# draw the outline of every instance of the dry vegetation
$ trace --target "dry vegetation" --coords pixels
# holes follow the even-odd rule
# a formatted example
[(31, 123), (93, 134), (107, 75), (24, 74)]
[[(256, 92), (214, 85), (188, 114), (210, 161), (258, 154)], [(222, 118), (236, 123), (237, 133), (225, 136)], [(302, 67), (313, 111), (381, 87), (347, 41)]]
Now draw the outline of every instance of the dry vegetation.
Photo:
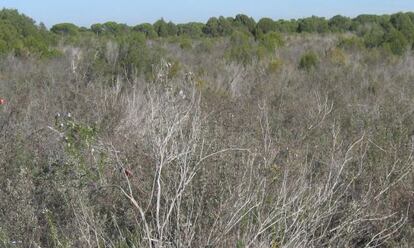
[[(414, 54), (410, 51), (398, 57), (382, 49), (351, 47), (339, 48), (337, 35), (309, 35), (287, 35), (284, 46), (263, 59), (255, 59), (247, 65), (229, 61), (224, 55), (231, 45), (225, 38), (206, 44), (202, 41), (182, 47), (175, 43), (156, 41), (151, 45), (163, 48), (163, 58), (152, 64), (151, 75), (143, 76), (132, 73), (109, 78), (91, 71), (90, 66), (95, 58), (88, 51), (88, 47), (77, 48), (61, 45), (65, 55), (54, 59), (19, 58), (10, 56), (1, 60), (0, 93), (8, 102), (0, 108), (0, 247), (273, 247), (412, 247), (414, 243), (413, 181), (414, 81)], [(117, 44), (108, 42), (105, 48), (106, 59), (116, 67), (119, 52)]]

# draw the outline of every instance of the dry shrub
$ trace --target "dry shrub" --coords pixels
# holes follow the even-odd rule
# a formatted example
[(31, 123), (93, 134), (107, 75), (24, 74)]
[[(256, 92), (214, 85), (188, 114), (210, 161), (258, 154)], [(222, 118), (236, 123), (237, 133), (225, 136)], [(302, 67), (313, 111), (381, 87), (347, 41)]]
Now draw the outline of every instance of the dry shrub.
[[(278, 50), (278, 56), (284, 65), (275, 69), (260, 62), (244, 65), (227, 62), (223, 55), (226, 42), (208, 43), (208, 49), (195, 45), (195, 49), (170, 51), (180, 66), (172, 77), (168, 76), (167, 58), (154, 65), (151, 80), (145, 80), (141, 77), (121, 74), (109, 77), (102, 73), (90, 73), (88, 65), (89, 57), (81, 57), (74, 72), (70, 57), (39, 61), (8, 57), (1, 61), (0, 91), (9, 102), (0, 108), (0, 224), (0, 244), (11, 245), (14, 241), (24, 247), (262, 247), (411, 247), (413, 242), (412, 181), (412, 102), (413, 56), (409, 53), (399, 58), (384, 54), (384, 59), (372, 54), (348, 49), (338, 51), (333, 37), (290, 37), (286, 45)], [(321, 59), (318, 66), (307, 72), (300, 72), (296, 63), (306, 50), (329, 51), (328, 59)], [(116, 64), (116, 45), (108, 43), (106, 57)], [(72, 116), (56, 126), (54, 117), (57, 112)], [(354, 62), (341, 64), (342, 55)]]

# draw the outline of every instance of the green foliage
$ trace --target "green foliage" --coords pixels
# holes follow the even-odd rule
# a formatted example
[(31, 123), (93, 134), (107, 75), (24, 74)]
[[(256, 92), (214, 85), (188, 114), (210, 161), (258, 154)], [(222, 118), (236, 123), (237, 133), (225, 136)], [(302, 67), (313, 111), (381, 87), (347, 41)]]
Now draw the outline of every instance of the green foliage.
[(222, 16), (220, 16), (218, 20), (219, 28), (219, 32), (220, 32), (222, 36), (226, 36), (231, 35), (234, 29), (232, 23), (233, 23), (233, 19), (231, 18), (226, 18)]
[(246, 246), (242, 240), (238, 240), (236, 244), (236, 248), (241, 248), (246, 247)]
[(45, 57), (53, 55), (54, 50), (49, 48), (53, 43), (54, 41), (51, 34), (45, 29), (44, 25), (37, 26), (32, 19), (18, 12), (17, 10), (4, 9), (0, 11), (0, 54), (13, 53), (18, 56), (27, 56), (33, 54), (43, 56)]
[(211, 17), (207, 22), (205, 26), (204, 26), (202, 31), (208, 36), (216, 37), (220, 35), (219, 30), (219, 26), (218, 19), (215, 17)]
[(255, 29), (256, 25), (256, 23), (254, 19), (253, 18), (243, 14), (237, 14), (234, 20), (234, 24), (236, 28), (247, 31), (251, 33), (253, 33)]
[(177, 27), (177, 35), (182, 36), (187, 36), (193, 38), (198, 38), (202, 36), (203, 34), (203, 29), (204, 25), (203, 23), (193, 22), (189, 22), (191, 23), (182, 24), (178, 24)]
[(74, 36), (78, 34), (79, 32), (79, 28), (75, 25), (71, 23), (60, 23), (62, 24), (57, 24), (52, 27), (51, 30), (53, 33), (61, 35), (65, 35)]
[(96, 126), (91, 125), (87, 125), (80, 123), (73, 119), (70, 113), (62, 115), (60, 113), (55, 116), (55, 126), (58, 130), (64, 134), (64, 140), (69, 151), (73, 154), (77, 154), (78, 151), (90, 147), (91, 143), (93, 143), (95, 137), (98, 131)]
[(230, 48), (226, 54), (229, 60), (232, 61), (246, 65), (251, 63), (252, 62), (254, 58), (255, 50), (252, 44), (252, 42), (250, 38), (246, 33), (240, 31), (236, 31), (231, 35), (230, 40)]
[(309, 71), (317, 67), (319, 63), (319, 59), (316, 53), (312, 51), (311, 51), (302, 55), (299, 62), (299, 68), (303, 70)]
[(214, 44), (212, 38), (202, 38), (198, 44), (197, 44), (195, 48), (198, 54), (199, 53), (210, 53), (213, 48)]
[(384, 41), (384, 37), (385, 33), (381, 26), (377, 24), (372, 24), (368, 29), (368, 30), (361, 32), (364, 34), (362, 35), (364, 42), (365, 46), (369, 48), (372, 48), (380, 46)]
[(12, 242), (8, 236), (2, 229), (4, 227), (0, 226), (0, 246), (6, 248), (10, 248), (14, 246), (11, 242)]
[(333, 17), (328, 21), (329, 29), (333, 32), (344, 32), (349, 31), (352, 25), (352, 21), (350, 18), (339, 15), (337, 15)]
[(161, 20), (157, 20), (153, 25), (155, 31), (159, 37), (164, 37), (168, 36), (167, 25), (167, 23), (163, 20), (165, 19), (159, 19)]
[(258, 37), (269, 32), (277, 31), (276, 30), (276, 23), (270, 18), (261, 18), (257, 24), (255, 32), (255, 36)]
[(356, 36), (352, 36), (350, 37), (342, 37), (340, 38), (338, 43), (338, 47), (344, 49), (344, 50), (353, 51), (362, 49), (364, 46), (364, 41), (360, 38)]
[(180, 48), (184, 50), (191, 49), (192, 47), (192, 40), (190, 38), (186, 37), (182, 37), (179, 42)]
[(23, 40), (19, 38), (19, 34), (17, 29), (12, 25), (2, 20), (0, 22), (0, 50), (2, 53), (6, 53), (12, 51), (18, 51), (22, 49), (23, 49)]
[(284, 45), (284, 41), (282, 35), (278, 33), (274, 32), (270, 32), (261, 36), (259, 40), (261, 46), (262, 46), (269, 52), (273, 52), (278, 48)]
[[(20, 56), (25, 56), (33, 54), (38, 54), (46, 57), (55, 56), (59, 53), (50, 47), (56, 43), (56, 35), (63, 36), (66, 44), (78, 44), (93, 33), (97, 35), (119, 39), (124, 36), (130, 35), (133, 31), (145, 34), (146, 38), (150, 39), (180, 36), (192, 38), (199, 38), (203, 36), (216, 37), (231, 36), (234, 31), (244, 32), (248, 35), (254, 34), (262, 47), (258, 50), (273, 50), (271, 43), (267, 43), (263, 35), (273, 32), (290, 33), (296, 32), (301, 33), (353, 32), (363, 39), (364, 45), (368, 48), (385, 47), (396, 54), (401, 54), (406, 42), (414, 45), (414, 13), (399, 13), (391, 15), (360, 15), (353, 19), (338, 15), (328, 20), (324, 18), (314, 16), (297, 20), (279, 20), (275, 21), (270, 18), (262, 18), (256, 23), (254, 19), (244, 14), (239, 14), (234, 17), (211, 17), (206, 24), (195, 22), (191, 22), (177, 25), (172, 22), (167, 22), (162, 18), (153, 24), (145, 23), (131, 27), (127, 25), (114, 22), (99, 23), (91, 25), (90, 29), (82, 28), (70, 23), (62, 23), (54, 25), (49, 32), (43, 24), (36, 26), (33, 20), (19, 13), (15, 10), (3, 9), (0, 13), (0, 54), (13, 53)], [(188, 47), (188, 42), (184, 40), (184, 47)], [(403, 33), (404, 39), (397, 32)]]
[(177, 34), (177, 27), (171, 22), (165, 22), (164, 19), (159, 19), (161, 20), (156, 21), (153, 25), (155, 31), (158, 35), (160, 37), (165, 37), (172, 36)]
[(127, 34), (130, 30), (130, 27), (125, 24), (122, 24), (114, 22), (105, 22), (107, 23), (99, 24), (93, 24), (90, 29), (94, 34), (101, 35), (111, 37), (115, 37)]
[(329, 31), (329, 27), (328, 22), (325, 18), (321, 17), (311, 16), (313, 17), (306, 18), (299, 20), (298, 31), (298, 32), (321, 33), (325, 33)]
[(279, 20), (275, 22), (275, 29), (277, 32), (288, 33), (292, 33), (297, 32), (299, 24), (296, 20)]
[(62, 248), (69, 248), (70, 246), (66, 240), (63, 239), (59, 233), (55, 223), (54, 223), (52, 215), (49, 211), (45, 211), (45, 217), (47, 221), (49, 229), (50, 238), (51, 242), (51, 247)]
[(98, 24), (92, 24), (90, 28), (92, 32), (93, 32), (98, 35), (102, 34), (104, 32), (104, 28), (102, 24), (96, 23)]
[(66, 164), (60, 166), (60, 167), (56, 173), (62, 173), (56, 176), (63, 176), (68, 173), (74, 174), (73, 181), (75, 187), (82, 187), (88, 184), (88, 183), (96, 181), (100, 176), (102, 171), (97, 171), (93, 168), (87, 166), (87, 162), (85, 159), (85, 154), (90, 153), (92, 149), (92, 145), (94, 145), (98, 130), (96, 125), (88, 125), (75, 120), (70, 113), (66, 114), (57, 114), (55, 117), (55, 126), (63, 135), (63, 139), (65, 147), (65, 150), (68, 156), (68, 160), (64, 162)]
[(214, 37), (230, 35), (233, 31), (232, 22), (225, 18), (221, 16), (219, 18), (213, 17), (209, 19), (203, 29), (203, 33), (207, 35), (208, 36)]
[(146, 45), (145, 35), (141, 33), (134, 33), (122, 37), (121, 36), (119, 40), (120, 46), (120, 53), (119, 55), (120, 63), (128, 75), (132, 76), (134, 74), (140, 74), (148, 68), (145, 67), (150, 66), (149, 57), (149, 52)]
[(382, 17), (380, 16), (369, 14), (362, 14), (353, 19), (355, 20), (353, 21), (360, 23), (360, 24), (375, 23), (380, 23), (382, 19)]
[(407, 40), (413, 42), (414, 40), (414, 26), (413, 22), (408, 14), (400, 13), (398, 13), (390, 16), (390, 23), (399, 31), (404, 35)]
[(352, 30), (356, 31), (362, 26), (364, 26), (372, 24), (379, 24), (384, 23), (389, 21), (389, 17), (385, 15), (383, 16), (374, 15), (362, 14), (364, 15), (360, 15), (353, 19), (353, 22), (351, 28)]
[(135, 31), (140, 32), (145, 34), (147, 38), (152, 39), (156, 38), (158, 35), (153, 26), (149, 23), (145, 23), (137, 25), (132, 29)]
[(402, 33), (397, 30), (393, 30), (385, 35), (384, 40), (385, 40), (384, 47), (388, 48), (393, 54), (398, 55), (403, 55), (406, 50), (407, 50), (408, 46), (408, 42), (406, 38)]
[(171, 21), (167, 23), (167, 35), (170, 36), (176, 36), (178, 31), (178, 29), (176, 25), (172, 22)]
[(129, 31), (129, 27), (125, 24), (121, 24), (114, 22), (107, 22), (103, 24), (104, 32), (112, 35), (117, 36), (127, 33)]
[(0, 19), (3, 23), (7, 23), (12, 25), (16, 28), (17, 32), (24, 36), (34, 35), (38, 28), (35, 24), (34, 20), (24, 15), (19, 13), (17, 10), (9, 9), (2, 9), (0, 12)]

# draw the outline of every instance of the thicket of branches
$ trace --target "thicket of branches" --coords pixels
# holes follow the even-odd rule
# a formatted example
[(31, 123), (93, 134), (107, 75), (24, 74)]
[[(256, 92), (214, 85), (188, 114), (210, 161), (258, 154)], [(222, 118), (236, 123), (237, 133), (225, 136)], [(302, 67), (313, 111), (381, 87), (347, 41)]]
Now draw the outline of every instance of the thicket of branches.
[[(49, 57), (7, 53), (0, 61), (0, 93), (8, 101), (0, 107), (0, 247), (327, 247), (410, 247), (414, 244), (413, 179), (413, 102), (414, 56), (408, 46), (398, 55), (386, 46), (374, 46), (367, 49), (356, 34), (282, 34), (269, 32), (255, 39), (242, 31), (233, 31), (228, 37), (171, 39), (150, 39), (137, 33), (110, 37), (93, 35), (60, 37), (54, 45), (47, 47), (57, 52)], [(251, 32), (257, 27), (249, 23)]]

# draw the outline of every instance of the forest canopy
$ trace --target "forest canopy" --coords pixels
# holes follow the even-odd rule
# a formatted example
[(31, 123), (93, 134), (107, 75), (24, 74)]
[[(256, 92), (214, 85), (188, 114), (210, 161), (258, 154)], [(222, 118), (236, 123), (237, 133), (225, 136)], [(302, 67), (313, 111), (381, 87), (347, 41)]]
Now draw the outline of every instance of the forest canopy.
[(68, 42), (75, 42), (84, 37), (96, 36), (107, 38), (118, 38), (142, 33), (148, 39), (153, 39), (177, 37), (188, 37), (194, 39), (205, 37), (230, 37), (236, 32), (242, 32), (259, 42), (264, 34), (275, 32), (284, 34), (303, 33), (301, 34), (312, 33), (324, 34), (333, 33), (351, 33), (359, 37), (366, 48), (381, 47), (388, 48), (395, 54), (401, 54), (406, 50), (411, 48), (414, 42), (414, 13), (410, 12), (387, 15), (360, 15), (354, 18), (337, 15), (329, 19), (315, 16), (306, 18), (286, 20), (275, 20), (265, 17), (257, 21), (244, 14), (239, 14), (234, 17), (211, 17), (206, 23), (194, 22), (177, 24), (162, 18), (153, 23), (145, 23), (129, 26), (125, 24), (113, 22), (99, 23), (94, 24), (89, 27), (79, 27), (71, 23), (62, 23), (54, 25), (48, 30), (43, 23), (36, 24), (34, 20), (12, 9), (2, 9), (0, 13), (0, 54), (14, 53), (16, 55), (23, 55), (36, 54), (42, 56), (50, 56), (56, 53), (53, 48), (59, 39), (63, 38)]

